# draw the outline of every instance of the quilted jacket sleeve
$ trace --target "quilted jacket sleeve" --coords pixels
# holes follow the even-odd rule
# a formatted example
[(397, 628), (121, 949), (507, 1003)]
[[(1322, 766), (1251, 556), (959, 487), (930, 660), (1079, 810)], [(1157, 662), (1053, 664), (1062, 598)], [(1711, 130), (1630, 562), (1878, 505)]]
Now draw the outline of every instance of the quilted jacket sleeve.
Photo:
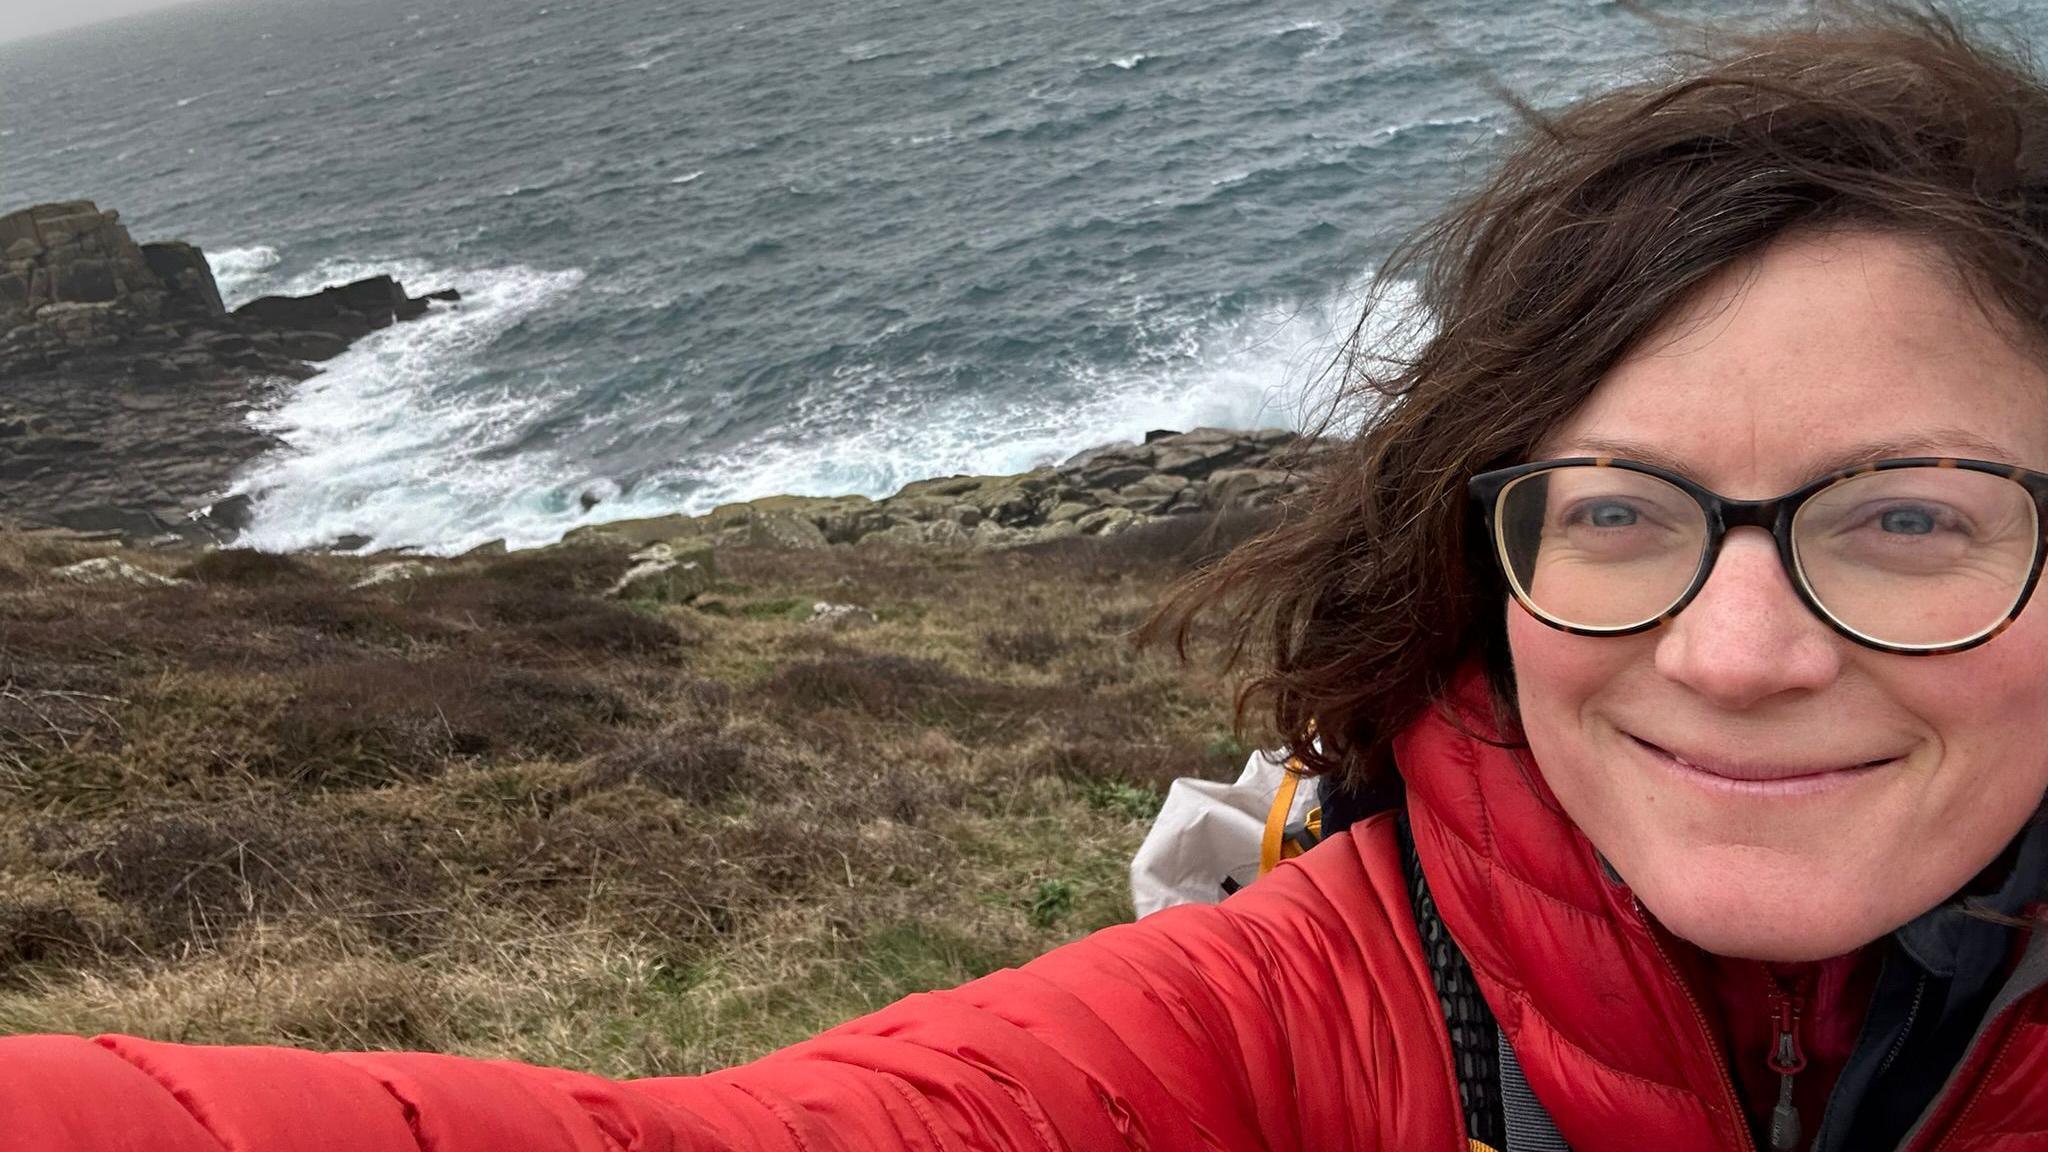
[(632, 1150), (1044, 1150), (1455, 1147), (1456, 1112), (1433, 1006), (1417, 991), (1418, 963), (1396, 939), (1403, 925), (1389, 918), (1359, 855), (1338, 838), (1218, 907), (1171, 909), (950, 991), (917, 996), (751, 1064), (704, 1076), (617, 1082), (560, 1070), (425, 1054), (321, 1054), (288, 1049), (179, 1046), (123, 1037), (24, 1036), (0, 1039), (0, 1148), (57, 1152), (351, 1149), (360, 1152), (614, 1152)]

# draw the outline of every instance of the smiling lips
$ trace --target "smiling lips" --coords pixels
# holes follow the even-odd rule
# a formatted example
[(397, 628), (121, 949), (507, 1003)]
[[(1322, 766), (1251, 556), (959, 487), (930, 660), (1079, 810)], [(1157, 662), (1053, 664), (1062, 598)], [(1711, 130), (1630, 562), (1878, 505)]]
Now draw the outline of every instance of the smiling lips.
[(1770, 762), (1709, 757), (1690, 752), (1680, 753), (1630, 734), (1633, 741), (1666, 765), (1696, 780), (1724, 784), (1745, 792), (1794, 792), (1811, 790), (1858, 777), (1897, 761), (1899, 756), (1885, 756), (1850, 763), (1820, 764), (1809, 762)]

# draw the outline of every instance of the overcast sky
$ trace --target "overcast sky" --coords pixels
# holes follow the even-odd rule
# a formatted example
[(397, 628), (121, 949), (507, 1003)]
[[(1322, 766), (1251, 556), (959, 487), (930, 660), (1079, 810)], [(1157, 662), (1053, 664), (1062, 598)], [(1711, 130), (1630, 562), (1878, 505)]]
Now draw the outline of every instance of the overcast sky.
[(193, 0), (0, 0), (0, 41), (13, 40), (65, 28), (94, 23), (142, 11), (172, 7)]

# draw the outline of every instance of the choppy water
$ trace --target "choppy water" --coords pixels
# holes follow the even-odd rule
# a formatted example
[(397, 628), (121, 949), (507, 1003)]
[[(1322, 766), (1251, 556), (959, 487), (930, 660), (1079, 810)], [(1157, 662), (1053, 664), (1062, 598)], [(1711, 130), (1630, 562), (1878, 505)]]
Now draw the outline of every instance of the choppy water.
[[(1132, 2), (936, 3), (836, 0), (243, 0), (189, 8), (0, 48), (0, 207), (79, 196), (119, 209), (139, 239), (186, 237), (207, 249), (230, 303), (392, 270), (416, 290), (455, 285), (463, 306), (372, 337), (257, 417), (291, 447), (250, 467), (239, 485), (263, 492), (253, 541), (268, 548), (313, 545), (346, 533), (452, 551), (501, 535), (517, 546), (548, 542), (576, 524), (784, 492), (881, 494), (930, 474), (1014, 471), (1155, 427), (1290, 425), (1376, 259), (1477, 173), (1510, 117), (1471, 75), (1477, 63), (1538, 103), (1558, 103), (1641, 67), (1659, 34), (1613, 4), (1556, 0), (1431, 0), (1427, 3)], [(1658, 9), (1726, 21), (1780, 14), (1787, 4), (1709, 0)]]

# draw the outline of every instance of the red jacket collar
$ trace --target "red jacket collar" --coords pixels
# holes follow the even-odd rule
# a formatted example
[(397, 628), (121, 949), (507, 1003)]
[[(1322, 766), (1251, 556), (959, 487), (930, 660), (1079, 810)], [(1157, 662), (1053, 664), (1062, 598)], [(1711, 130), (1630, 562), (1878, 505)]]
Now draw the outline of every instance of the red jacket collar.
[(1446, 925), (1467, 955), (1486, 997), (1538, 1096), (1549, 1105), (1563, 1135), (1578, 1152), (1655, 1147), (1673, 1152), (1744, 1147), (1751, 1142), (1718, 1053), (1715, 1025), (1678, 973), (1670, 945), (1655, 934), (1628, 890), (1606, 872), (1592, 846), (1565, 815), (1525, 754), (1498, 744), (1500, 730), (1483, 674), (1467, 669), (1440, 706), (1397, 738), (1394, 753), (1404, 778), (1418, 855)]

